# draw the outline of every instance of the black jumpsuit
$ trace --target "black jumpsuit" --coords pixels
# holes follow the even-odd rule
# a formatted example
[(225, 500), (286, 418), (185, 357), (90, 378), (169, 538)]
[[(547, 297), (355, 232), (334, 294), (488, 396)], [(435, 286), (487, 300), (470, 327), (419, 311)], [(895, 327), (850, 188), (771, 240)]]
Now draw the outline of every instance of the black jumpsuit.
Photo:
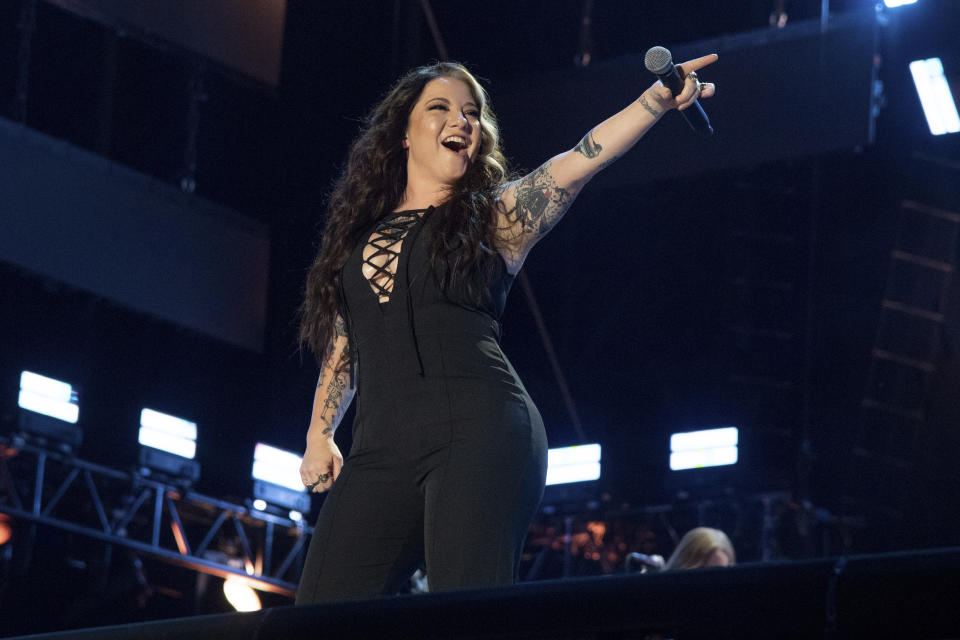
[[(429, 265), (426, 244), (431, 225), (430, 210), (395, 212), (384, 217), (355, 249), (341, 272), (343, 303), (357, 369), (356, 413), (351, 451), (319, 514), (297, 594), (297, 604), (392, 594), (425, 559), (431, 591), (510, 584), (514, 580), (525, 534), (542, 496), (546, 471), (546, 437), (540, 415), (499, 345), (500, 319), (512, 280), (504, 262), (490, 286), (490, 302), (481, 309), (457, 304), (444, 297)], [(393, 289), (377, 291), (377, 282), (362, 275), (365, 243), (375, 243), (386, 257)], [(380, 302), (383, 293), (390, 293), (388, 302)]]

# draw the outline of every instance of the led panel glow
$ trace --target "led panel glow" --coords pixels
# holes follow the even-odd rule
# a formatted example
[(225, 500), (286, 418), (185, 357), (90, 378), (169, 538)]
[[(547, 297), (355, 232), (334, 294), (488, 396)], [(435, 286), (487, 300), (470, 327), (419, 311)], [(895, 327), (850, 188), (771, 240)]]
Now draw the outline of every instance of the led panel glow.
[(297, 454), (262, 443), (257, 443), (255, 448), (252, 475), (255, 480), (260, 480), (284, 487), (299, 492), (307, 492), (298, 472), (303, 459)]
[(196, 446), (197, 428), (195, 423), (173, 416), (145, 408), (141, 412), (140, 427), (138, 440), (141, 445), (161, 450), (184, 458), (193, 459), (196, 454)]
[(587, 444), (548, 450), (548, 464), (546, 484), (550, 485), (597, 480), (601, 474), (601, 444)]
[(76, 394), (70, 384), (28, 371), (22, 371), (20, 381), (18, 404), (21, 408), (74, 424), (78, 421), (79, 409)]
[(945, 75), (941, 60), (937, 58), (924, 59), (911, 62), (909, 66), (924, 112), (930, 131), (934, 135), (960, 132), (960, 118)]
[(735, 464), (738, 460), (738, 429), (734, 426), (721, 428), (679, 433), (672, 434), (670, 441), (670, 469), (675, 470), (682, 470)]

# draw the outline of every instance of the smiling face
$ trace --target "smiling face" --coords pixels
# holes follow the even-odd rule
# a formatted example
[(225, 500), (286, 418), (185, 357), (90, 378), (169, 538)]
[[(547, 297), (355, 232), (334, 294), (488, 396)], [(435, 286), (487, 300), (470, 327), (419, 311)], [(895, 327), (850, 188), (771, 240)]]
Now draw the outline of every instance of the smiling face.
[(427, 83), (409, 115), (406, 137), (402, 142), (403, 148), (407, 149), (407, 183), (431, 184), (441, 187), (453, 185), (463, 176), (479, 154), (481, 144), (480, 105), (466, 83), (456, 78), (440, 76)]

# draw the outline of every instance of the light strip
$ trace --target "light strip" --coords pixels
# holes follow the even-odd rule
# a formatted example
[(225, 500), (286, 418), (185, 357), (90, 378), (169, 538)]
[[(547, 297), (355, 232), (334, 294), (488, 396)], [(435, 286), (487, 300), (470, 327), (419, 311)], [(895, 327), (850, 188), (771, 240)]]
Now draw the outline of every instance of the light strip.
[(598, 480), (601, 474), (601, 445), (595, 443), (548, 450), (548, 466), (546, 480), (546, 484), (550, 485)]
[(174, 436), (196, 441), (197, 436), (197, 427), (195, 423), (173, 416), (146, 408), (141, 411), (140, 422), (141, 426)]
[(889, 8), (894, 8), (906, 5), (914, 4), (918, 0), (884, 0), (884, 4)]
[(195, 440), (176, 435), (146, 426), (141, 426), (139, 433), (138, 440), (141, 445), (157, 449), (179, 456), (189, 459), (194, 459), (196, 452), (196, 444)]
[(671, 436), (670, 447), (672, 452), (709, 448), (733, 446), (738, 445), (738, 429), (734, 427), (725, 427), (714, 429), (702, 430), (690, 432), (676, 433)]
[(937, 58), (924, 59), (911, 62), (909, 66), (924, 112), (930, 130), (933, 135), (960, 132), (960, 118), (945, 75), (941, 60)]
[(670, 453), (670, 468), (675, 471), (688, 469), (730, 465), (735, 464), (738, 460), (738, 450), (736, 446), (684, 451)]
[(299, 470), (302, 460), (297, 454), (262, 443), (257, 443), (255, 447), (252, 475), (254, 479), (260, 480), (284, 487), (299, 492), (307, 492), (299, 475)]
[(586, 462), (598, 462), (601, 458), (601, 448), (599, 444), (586, 444), (560, 448), (548, 449), (548, 467), (583, 463)]
[(550, 485), (597, 480), (601, 474), (601, 467), (599, 462), (556, 467), (548, 467), (546, 479), (546, 485)]
[(79, 410), (78, 405), (68, 402), (52, 399), (48, 396), (37, 393), (23, 388), (19, 393), (18, 400), (18, 404), (21, 408), (48, 416), (74, 424), (78, 421), (78, 414)]
[(68, 383), (50, 378), (28, 371), (22, 371), (20, 381), (20, 390), (27, 390), (46, 397), (52, 400), (63, 402), (70, 402), (74, 400), (72, 386)]
[(671, 434), (670, 443), (670, 468), (675, 471), (689, 469), (737, 464), (738, 458), (739, 429), (735, 427), (721, 427), (721, 428)]

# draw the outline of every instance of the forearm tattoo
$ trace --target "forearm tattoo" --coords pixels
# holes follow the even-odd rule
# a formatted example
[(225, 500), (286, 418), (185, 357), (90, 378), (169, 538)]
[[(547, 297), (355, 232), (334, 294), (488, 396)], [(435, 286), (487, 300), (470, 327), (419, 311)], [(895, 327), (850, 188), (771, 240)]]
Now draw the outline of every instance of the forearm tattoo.
[(662, 111), (657, 109), (650, 104), (646, 99), (645, 95), (643, 93), (639, 99), (640, 104), (652, 115), (656, 118), (662, 114)]
[[(332, 436), (349, 406), (350, 397), (346, 397), (346, 391), (349, 380), (349, 372), (342, 366), (332, 367), (333, 375), (325, 389), (326, 395), (323, 401), (323, 406), (320, 416), (325, 425), (321, 433), (323, 435)], [(348, 351), (344, 349), (340, 357), (340, 363), (344, 365), (349, 358)], [(318, 387), (322, 384), (318, 381)]]
[(543, 236), (556, 224), (569, 207), (577, 194), (557, 185), (554, 179), (548, 162), (516, 183), (515, 204), (512, 209), (506, 212), (507, 217), (518, 222), (522, 225), (523, 232)]
[(593, 137), (593, 132), (589, 131), (582, 139), (575, 148), (575, 151), (589, 159), (595, 158), (599, 155), (603, 148)]
[[(343, 398), (349, 381), (348, 362), (350, 357), (348, 348), (343, 348), (340, 354), (338, 363), (332, 363), (335, 347), (333, 339), (327, 347), (327, 355), (322, 366), (324, 370), (329, 369), (333, 374), (325, 390), (327, 395), (323, 402), (323, 409), (321, 413), (321, 418), (326, 425), (321, 434), (326, 435), (332, 435), (350, 403)], [(346, 323), (341, 316), (337, 315), (334, 328), (336, 338), (347, 337)], [(318, 389), (322, 383), (323, 371), (317, 384)]]
[(347, 329), (345, 321), (342, 316), (338, 314), (335, 320), (335, 335), (338, 337), (347, 337)]

